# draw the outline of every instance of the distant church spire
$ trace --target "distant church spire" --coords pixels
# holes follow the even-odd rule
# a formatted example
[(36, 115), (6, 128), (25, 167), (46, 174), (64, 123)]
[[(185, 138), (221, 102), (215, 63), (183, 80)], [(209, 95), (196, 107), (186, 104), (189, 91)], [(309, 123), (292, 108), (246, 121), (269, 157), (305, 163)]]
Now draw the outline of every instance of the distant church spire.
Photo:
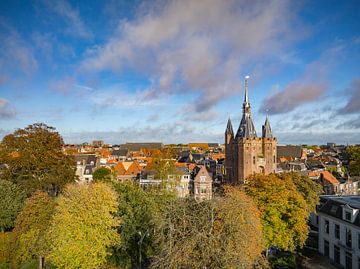
[(245, 92), (243, 106), (243, 114), (241, 122), (237, 132), (236, 137), (257, 137), (257, 136), (253, 122), (251, 116), (251, 107), (249, 102), (248, 93), (248, 82), (249, 76), (245, 76)]
[(268, 117), (268, 115), (266, 115), (266, 119), (264, 125), (262, 127), (262, 137), (265, 138), (271, 138), (273, 137), (271, 129), (270, 124)]

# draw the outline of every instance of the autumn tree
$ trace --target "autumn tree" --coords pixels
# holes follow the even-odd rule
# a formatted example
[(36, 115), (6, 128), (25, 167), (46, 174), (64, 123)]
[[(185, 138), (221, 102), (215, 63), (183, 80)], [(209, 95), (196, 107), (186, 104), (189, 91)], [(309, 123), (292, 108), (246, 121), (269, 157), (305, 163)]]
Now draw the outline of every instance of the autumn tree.
[(55, 203), (54, 198), (50, 197), (46, 192), (36, 191), (31, 197), (26, 200), (24, 207), (17, 217), (15, 229), (14, 228), (16, 249), (14, 255), (16, 264), (20, 264), (26, 262), (35, 258), (39, 260), (39, 268), (43, 268), (45, 256), (49, 253), (49, 241), (46, 236), (55, 207)]
[(5, 136), (2, 141), (0, 151), (0, 163), (7, 163), (7, 168), (3, 170), (2, 177), (17, 184), (21, 185), (29, 195), (36, 190), (43, 190), (48, 192), (53, 195), (57, 195), (64, 185), (75, 180), (75, 164), (72, 157), (64, 154), (62, 150), (63, 140), (53, 127), (47, 126), (46, 124), (38, 123), (29, 126), (23, 129), (19, 129), (12, 134)]
[(118, 231), (122, 240), (112, 248), (112, 255), (109, 260), (114, 264), (126, 268), (133, 268), (144, 265), (149, 263), (152, 256), (154, 256), (157, 250), (157, 246), (155, 240), (155, 231), (167, 203), (175, 199), (175, 196), (165, 190), (155, 189), (150, 189), (146, 191), (142, 189), (137, 185), (130, 183), (126, 183), (114, 182), (114, 188), (118, 194), (118, 208), (115, 214), (121, 221)]
[(286, 251), (294, 251), (298, 247), (302, 247), (307, 237), (308, 231), (307, 221), (309, 216), (309, 210), (305, 200), (290, 177), (286, 176), (282, 178), (274, 174), (267, 175), (257, 174), (248, 179), (248, 183), (246, 187), (246, 191), (253, 199), (262, 213), (262, 221), (263, 231), (267, 248), (274, 246)]
[(319, 203), (319, 196), (323, 191), (323, 189), (321, 185), (317, 182), (309, 177), (308, 176), (299, 174), (299, 173), (292, 172), (290, 173), (285, 173), (279, 174), (279, 177), (284, 180), (287, 181), (291, 180), (295, 185), (297, 190), (302, 196), (305, 200), (308, 213), (309, 214), (316, 211), (316, 207)]
[(193, 199), (180, 199), (170, 203), (157, 233), (157, 237), (158, 242), (161, 247), (159, 254), (155, 256), (151, 268), (253, 268), (256, 259), (260, 256), (263, 249), (262, 232), (261, 227), (260, 214), (252, 200), (241, 191), (233, 188), (228, 188), (225, 192), (225, 197), (217, 200), (198, 202)]
[(90, 185), (86, 184), (81, 185), (75, 184), (68, 185), (58, 199), (58, 203), (54, 214), (49, 232), (49, 236), (51, 240), (51, 250), (48, 257), (51, 262), (59, 268), (82, 268), (86, 269), (97, 268), (104, 264), (109, 253), (108, 248), (113, 245), (119, 242), (119, 236), (116, 231), (119, 221), (113, 215), (117, 208), (117, 195), (111, 187), (104, 183), (95, 183)]
[(14, 227), (14, 222), (23, 205), (26, 195), (18, 186), (13, 183), (9, 181), (4, 180), (0, 180), (0, 232), (4, 232), (5, 230), (10, 229)]
[(357, 176), (359, 176), (360, 174), (360, 145), (355, 145), (357, 146), (349, 146), (346, 151), (346, 152), (349, 157), (349, 171), (350, 175)]

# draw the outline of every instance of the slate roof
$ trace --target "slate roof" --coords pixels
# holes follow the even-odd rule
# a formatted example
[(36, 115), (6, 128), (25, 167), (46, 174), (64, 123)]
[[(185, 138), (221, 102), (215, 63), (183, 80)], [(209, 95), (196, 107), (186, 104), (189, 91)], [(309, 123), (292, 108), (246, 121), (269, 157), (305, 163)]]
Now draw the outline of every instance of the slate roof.
[(237, 132), (236, 137), (257, 137), (256, 131), (253, 123), (252, 118), (250, 114), (243, 114), (242, 120), (241, 121)]
[(91, 165), (91, 162), (93, 162), (93, 166), (97, 165), (96, 164), (97, 158), (95, 154), (77, 154), (75, 155), (74, 156), (75, 159), (76, 165), (79, 161), (81, 165), (82, 164), (85, 163), (85, 165)]
[(270, 123), (268, 119), (268, 116), (266, 116), (265, 124), (262, 127), (262, 137), (265, 138), (271, 138), (273, 137), (271, 128)]
[[(345, 221), (342, 217), (343, 215), (343, 206), (347, 205), (355, 209), (360, 209), (360, 196), (322, 196), (321, 199), (326, 202), (319, 208), (318, 212), (320, 212), (338, 219)], [(353, 223), (352, 224), (357, 226), (360, 227), (360, 212), (359, 212), (356, 217)]]
[(117, 156), (121, 157), (119, 156), (126, 157), (128, 155), (129, 151), (128, 149), (116, 149), (118, 150), (113, 150), (111, 154), (113, 156)]
[(310, 159), (306, 160), (306, 166), (309, 167), (307, 168), (311, 170), (320, 169), (325, 169), (325, 167), (323, 163), (319, 160), (315, 159)]
[(90, 165), (86, 165), (84, 171), (84, 175), (92, 175), (93, 171), (94, 173), (95, 167)]
[(129, 143), (123, 144), (119, 147), (122, 149), (127, 149), (131, 151), (139, 151), (143, 148), (154, 149), (161, 149), (163, 148), (163, 144), (159, 142), (152, 142), (148, 143)]
[(289, 157), (294, 159), (297, 158), (301, 158), (302, 154), (302, 150), (301, 146), (287, 145), (285, 146), (277, 146), (277, 156), (278, 158), (285, 157)]

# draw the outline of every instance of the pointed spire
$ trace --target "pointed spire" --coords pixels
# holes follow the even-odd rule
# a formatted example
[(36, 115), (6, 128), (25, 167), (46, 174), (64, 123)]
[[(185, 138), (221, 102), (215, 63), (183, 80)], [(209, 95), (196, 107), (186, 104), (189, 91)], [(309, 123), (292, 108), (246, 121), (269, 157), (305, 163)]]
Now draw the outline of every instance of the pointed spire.
[(266, 115), (266, 119), (264, 125), (262, 127), (262, 137), (265, 138), (271, 138), (273, 137), (270, 124), (268, 117), (268, 115)]
[(227, 123), (226, 132), (228, 134), (233, 134), (234, 133), (233, 130), (232, 124), (230, 118), (229, 118)]
[(245, 76), (245, 90), (243, 108), (243, 114), (241, 122), (237, 132), (236, 137), (257, 137), (257, 136), (253, 122), (251, 116), (251, 107), (249, 102), (248, 93), (248, 82), (249, 76)]
[(249, 103), (248, 98), (248, 82), (249, 76), (245, 76), (245, 90), (244, 103)]

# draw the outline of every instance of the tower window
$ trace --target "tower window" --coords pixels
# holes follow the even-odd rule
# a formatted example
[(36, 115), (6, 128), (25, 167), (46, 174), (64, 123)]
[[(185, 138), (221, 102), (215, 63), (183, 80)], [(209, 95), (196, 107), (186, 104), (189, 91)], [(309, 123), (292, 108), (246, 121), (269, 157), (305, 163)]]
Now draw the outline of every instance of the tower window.
[(256, 161), (256, 157), (254, 155), (253, 159), (253, 163), (255, 166)]
[(273, 158), (273, 162), (276, 163), (276, 159), (274, 155)]

